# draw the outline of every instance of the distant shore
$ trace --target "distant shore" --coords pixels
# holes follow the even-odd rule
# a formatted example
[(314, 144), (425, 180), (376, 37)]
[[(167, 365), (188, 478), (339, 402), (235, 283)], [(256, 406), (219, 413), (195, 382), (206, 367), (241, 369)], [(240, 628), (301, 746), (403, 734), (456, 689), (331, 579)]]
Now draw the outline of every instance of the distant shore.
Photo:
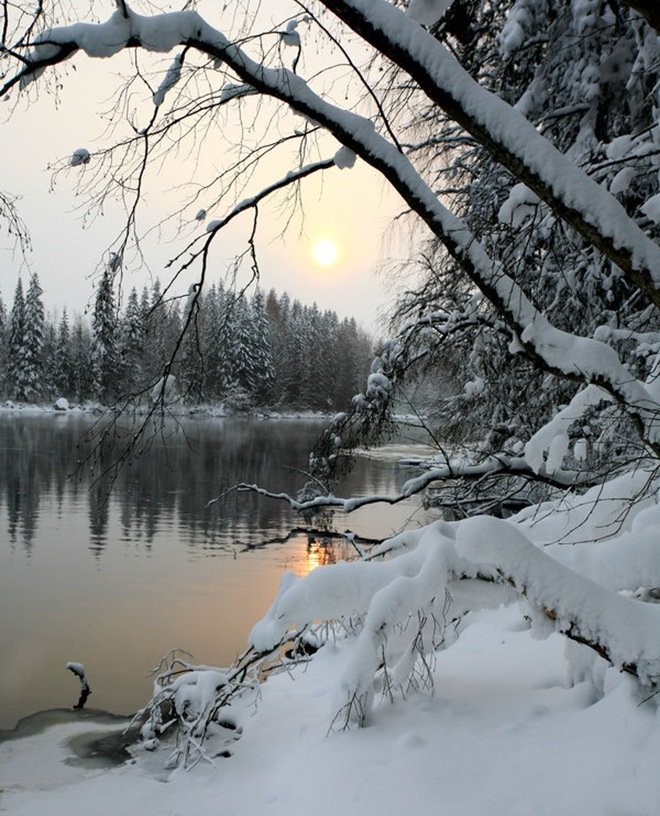
[[(225, 418), (326, 420), (334, 416), (334, 412), (322, 412), (309, 409), (286, 408), (280, 409), (263, 407), (238, 411), (232, 410), (222, 403), (213, 404), (209, 403), (189, 405), (178, 402), (174, 402), (165, 406), (164, 415), (182, 418)], [(30, 403), (8, 400), (0, 401), (0, 413), (72, 415), (88, 414), (100, 416), (104, 414), (123, 414), (127, 416), (146, 416), (153, 406), (145, 404), (126, 408), (116, 404), (107, 406), (97, 402), (87, 401), (81, 403), (68, 401), (61, 398), (51, 402)]]

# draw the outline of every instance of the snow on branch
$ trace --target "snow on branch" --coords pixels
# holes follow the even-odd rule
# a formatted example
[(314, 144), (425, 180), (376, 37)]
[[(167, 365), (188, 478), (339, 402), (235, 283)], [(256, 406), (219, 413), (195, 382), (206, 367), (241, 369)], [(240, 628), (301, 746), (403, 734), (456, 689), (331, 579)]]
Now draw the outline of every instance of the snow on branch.
[(560, 563), (536, 547), (514, 524), (488, 517), (479, 517), (453, 523), (439, 521), (417, 531), (408, 531), (389, 541), (390, 560), (340, 563), (312, 571), (305, 578), (286, 573), (271, 608), (253, 629), (249, 639), (256, 651), (268, 651), (292, 628), (317, 620), (362, 620), (362, 625), (337, 692), (335, 724), (365, 723), (375, 692), (405, 694), (422, 660), (429, 660), (436, 651), (451, 643), (464, 610), (452, 608), (453, 596), (461, 593), (451, 582), (457, 579), (477, 578), (503, 582), (527, 600), (546, 625), (546, 635), (555, 630), (587, 646), (619, 668), (636, 676), (643, 686), (653, 688), (660, 677), (660, 608), (615, 593)]
[(568, 451), (569, 443), (568, 431), (571, 424), (580, 419), (589, 408), (609, 399), (608, 395), (596, 386), (589, 386), (576, 394), (570, 404), (556, 414), (551, 421), (537, 431), (525, 445), (525, 459), (534, 472), (538, 473), (543, 468), (546, 473), (552, 474), (561, 467), (564, 457)]
[[(631, 281), (656, 305), (660, 305), (660, 247), (647, 237), (616, 199), (559, 151), (522, 115), (498, 96), (489, 92), (474, 81), (450, 52), (432, 36), (391, 3), (381, 0), (323, 0), (324, 4), (367, 41), (408, 73), (426, 94), (489, 151), (493, 156), (547, 203), (549, 207), (624, 271)], [(629, 5), (651, 7), (647, 2)]]
[[(536, 470), (524, 458), (496, 454), (476, 464), (463, 461), (453, 461), (443, 465), (430, 464), (425, 472), (405, 482), (399, 493), (391, 496), (381, 495), (370, 495), (358, 497), (344, 498), (331, 495), (320, 495), (310, 499), (300, 500), (284, 492), (273, 492), (256, 484), (242, 483), (236, 485), (231, 489), (240, 492), (251, 492), (263, 497), (285, 502), (296, 512), (305, 512), (331, 507), (337, 508), (346, 513), (350, 513), (362, 507), (373, 504), (396, 504), (422, 492), (433, 483), (452, 480), (480, 480), (488, 476), (516, 476), (523, 477), (559, 488), (578, 487), (587, 487), (602, 480), (602, 475), (588, 472), (567, 470), (558, 468), (551, 473), (542, 463)], [(211, 503), (220, 500), (215, 498)]]

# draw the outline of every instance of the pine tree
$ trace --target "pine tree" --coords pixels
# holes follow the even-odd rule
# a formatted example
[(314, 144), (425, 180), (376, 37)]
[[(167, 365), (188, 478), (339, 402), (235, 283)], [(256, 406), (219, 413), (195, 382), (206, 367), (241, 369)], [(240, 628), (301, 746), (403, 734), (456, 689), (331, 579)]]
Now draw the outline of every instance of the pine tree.
[(16, 286), (10, 319), (8, 346), (8, 352), (7, 375), (9, 392), (12, 397), (21, 400), (25, 398), (22, 383), (22, 373), (24, 348), (23, 344), (25, 329), (25, 301), (23, 291), (22, 279), (19, 278)]
[(6, 395), (7, 383), (7, 370), (8, 348), (8, 325), (6, 309), (1, 294), (0, 297), (0, 396)]
[(83, 324), (82, 320), (78, 318), (75, 323), (71, 335), (72, 394), (81, 401), (92, 397), (93, 382), (92, 377), (91, 354), (92, 339), (88, 327)]
[(74, 393), (74, 377), (72, 357), (72, 340), (68, 320), (66, 307), (59, 322), (54, 348), (54, 357), (51, 367), (53, 385), (58, 396), (72, 397)]
[(42, 297), (42, 291), (37, 274), (33, 273), (30, 280), (25, 300), (25, 308), (22, 361), (20, 377), (21, 389), (25, 399), (33, 400), (42, 395), (44, 391), (44, 364), (45, 318)]
[(143, 383), (143, 353), (145, 332), (143, 316), (136, 289), (134, 287), (129, 295), (125, 311), (121, 320), (120, 327), (119, 355), (122, 384), (122, 389), (132, 393)]
[[(54, 382), (54, 365), (57, 342), (57, 329), (52, 320), (46, 319), (44, 325), (44, 337), (42, 353), (42, 395), (52, 399), (56, 390)], [(57, 394), (56, 398), (62, 395)]]
[(232, 380), (239, 389), (251, 398), (254, 394), (257, 376), (256, 352), (249, 305), (242, 292), (234, 303), (233, 316), (232, 347)]
[(110, 268), (105, 268), (97, 292), (92, 324), (91, 367), (93, 397), (102, 402), (107, 402), (116, 396), (115, 391), (117, 383), (118, 364), (117, 353), (117, 324), (114, 299), (112, 275)]
[(251, 316), (254, 364), (254, 375), (252, 385), (252, 392), (258, 405), (267, 405), (272, 397), (274, 376), (273, 355), (273, 338), (274, 334), (261, 290), (257, 288), (250, 304), (250, 312)]

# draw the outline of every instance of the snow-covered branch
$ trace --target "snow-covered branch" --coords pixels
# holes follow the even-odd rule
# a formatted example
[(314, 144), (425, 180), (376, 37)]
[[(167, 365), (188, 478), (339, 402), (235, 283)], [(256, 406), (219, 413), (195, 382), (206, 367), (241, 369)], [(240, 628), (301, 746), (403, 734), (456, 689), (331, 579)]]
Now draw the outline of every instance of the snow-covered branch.
[(371, 504), (396, 504), (422, 492), (435, 483), (457, 480), (468, 481), (480, 480), (489, 476), (504, 476), (521, 477), (559, 488), (587, 487), (600, 481), (603, 475), (589, 472), (567, 470), (558, 468), (551, 473), (543, 464), (536, 469), (532, 468), (525, 458), (497, 454), (475, 464), (462, 461), (454, 461), (441, 465), (429, 464), (423, 473), (406, 481), (397, 495), (371, 495), (347, 498), (330, 495), (320, 495), (310, 499), (299, 500), (286, 493), (271, 491), (256, 484), (241, 483), (232, 488), (240, 492), (251, 492), (263, 497), (285, 502), (296, 512), (312, 511), (330, 507), (349, 513)]
[[(207, 250), (210, 242), (219, 232), (238, 216), (250, 210), (256, 210), (259, 204), (271, 195), (288, 187), (316, 173), (336, 166), (336, 157), (329, 159), (321, 160), (304, 165), (296, 170), (290, 171), (282, 178), (268, 185), (257, 193), (241, 201), (233, 207), (229, 213), (221, 218), (208, 221), (206, 225), (206, 235), (202, 238), (197, 238), (190, 242), (168, 265), (172, 266), (184, 256), (189, 256), (185, 266), (190, 266), (200, 253)], [(204, 247), (200, 250), (195, 250), (195, 246), (201, 241)], [(203, 211), (204, 218), (207, 212)]]
[[(616, 199), (579, 169), (572, 160), (559, 151), (524, 117), (499, 97), (490, 93), (473, 80), (451, 53), (407, 15), (385, 0), (324, 0), (324, 4), (367, 41), (407, 72), (427, 95), (467, 131), (501, 163), (533, 191), (555, 212), (622, 269), (655, 305), (660, 305), (660, 248), (643, 233)], [(647, 2), (638, 5), (650, 8)]]
[(482, 516), (457, 523), (437, 522), (416, 532), (407, 532), (386, 543), (395, 557), (383, 562), (340, 563), (314, 571), (302, 579), (286, 573), (279, 592), (266, 616), (253, 628), (250, 640), (255, 650), (266, 651), (290, 629), (315, 620), (345, 620), (349, 617), (364, 621), (337, 693), (336, 708), (342, 725), (366, 721), (375, 692), (406, 692), (419, 661), (451, 643), (462, 608), (460, 589), (451, 581), (468, 577), (488, 578), (511, 585), (545, 623), (545, 632), (559, 631), (590, 648), (622, 670), (634, 674), (644, 686), (653, 688), (660, 677), (660, 608), (621, 595), (599, 585), (540, 551), (514, 524)]

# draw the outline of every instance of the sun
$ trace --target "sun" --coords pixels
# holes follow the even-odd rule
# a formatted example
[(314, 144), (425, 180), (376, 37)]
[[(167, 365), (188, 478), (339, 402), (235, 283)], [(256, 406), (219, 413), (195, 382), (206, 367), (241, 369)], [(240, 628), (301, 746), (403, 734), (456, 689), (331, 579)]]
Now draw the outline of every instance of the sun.
[(337, 262), (339, 258), (339, 248), (336, 242), (329, 238), (323, 238), (316, 241), (312, 248), (312, 254), (315, 261), (318, 265), (324, 268), (328, 268), (334, 266)]

